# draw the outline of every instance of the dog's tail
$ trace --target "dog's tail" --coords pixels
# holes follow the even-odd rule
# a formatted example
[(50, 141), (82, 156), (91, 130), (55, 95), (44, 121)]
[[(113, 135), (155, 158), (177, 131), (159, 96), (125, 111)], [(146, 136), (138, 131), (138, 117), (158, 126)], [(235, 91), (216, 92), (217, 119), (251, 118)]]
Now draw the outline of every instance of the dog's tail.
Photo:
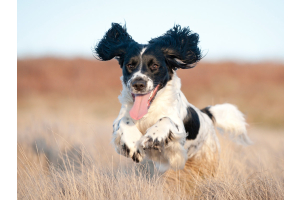
[(231, 139), (237, 143), (240, 144), (244, 145), (248, 145), (252, 143), (247, 134), (245, 118), (242, 112), (240, 112), (236, 106), (231, 104), (226, 103), (224, 104), (219, 104), (212, 106), (207, 107), (201, 110), (201, 111), (205, 113), (213, 120), (215, 125), (221, 134), (224, 133), (228, 133)]

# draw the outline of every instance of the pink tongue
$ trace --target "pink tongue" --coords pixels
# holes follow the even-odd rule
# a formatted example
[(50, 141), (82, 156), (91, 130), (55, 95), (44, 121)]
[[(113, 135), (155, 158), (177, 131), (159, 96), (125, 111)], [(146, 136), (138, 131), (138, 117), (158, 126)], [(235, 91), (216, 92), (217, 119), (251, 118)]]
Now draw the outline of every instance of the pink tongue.
[(142, 118), (146, 113), (147, 115), (148, 109), (148, 100), (150, 96), (151, 92), (150, 93), (143, 95), (135, 95), (135, 99), (134, 104), (132, 108), (129, 113), (132, 118), (136, 120), (138, 120)]

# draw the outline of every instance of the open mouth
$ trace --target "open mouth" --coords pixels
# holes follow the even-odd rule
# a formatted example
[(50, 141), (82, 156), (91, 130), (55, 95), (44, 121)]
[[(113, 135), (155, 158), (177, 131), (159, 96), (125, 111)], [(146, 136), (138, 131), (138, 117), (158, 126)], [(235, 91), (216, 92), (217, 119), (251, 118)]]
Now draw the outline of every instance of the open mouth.
[(148, 113), (148, 110), (156, 95), (159, 87), (159, 85), (157, 85), (154, 90), (146, 94), (132, 94), (134, 102), (134, 104), (129, 113), (131, 117), (135, 120), (137, 120), (141, 119), (144, 115)]

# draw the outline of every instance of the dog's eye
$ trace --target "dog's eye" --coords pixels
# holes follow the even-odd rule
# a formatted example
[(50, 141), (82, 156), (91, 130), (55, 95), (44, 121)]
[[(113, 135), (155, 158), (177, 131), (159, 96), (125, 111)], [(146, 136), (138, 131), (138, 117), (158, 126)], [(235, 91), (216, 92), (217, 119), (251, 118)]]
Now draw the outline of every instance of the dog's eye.
[(150, 68), (152, 69), (150, 70), (154, 70), (158, 69), (158, 65), (157, 64), (153, 64)]
[(131, 70), (135, 68), (134, 67), (132, 64), (127, 64), (127, 68)]

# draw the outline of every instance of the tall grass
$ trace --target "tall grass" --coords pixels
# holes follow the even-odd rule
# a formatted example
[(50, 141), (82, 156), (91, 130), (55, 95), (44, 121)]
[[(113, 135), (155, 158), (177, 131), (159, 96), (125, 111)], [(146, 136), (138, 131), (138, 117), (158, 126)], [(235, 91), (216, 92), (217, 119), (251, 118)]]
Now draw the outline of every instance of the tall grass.
[[(181, 171), (168, 172), (164, 174), (149, 172), (148, 168), (141, 164), (134, 164), (131, 160), (116, 154), (109, 143), (110, 137), (109, 126), (102, 124), (97, 125), (93, 124), (87, 125), (69, 122), (67, 126), (60, 120), (49, 122), (33, 120), (33, 126), (20, 126), (18, 134), (23, 135), (18, 141), (18, 198), (23, 199), (283, 199), (284, 180), (283, 175), (283, 134), (277, 131), (258, 129), (250, 129), (250, 137), (256, 143), (252, 146), (244, 147), (235, 145), (227, 139), (219, 135), (222, 150), (221, 150), (219, 166), (215, 175), (203, 178), (203, 174), (186, 174)], [(77, 139), (69, 140), (67, 138), (75, 135)], [(188, 178), (188, 182), (176, 181)], [(199, 163), (199, 168), (205, 166)], [(32, 137), (26, 137), (29, 133)]]

